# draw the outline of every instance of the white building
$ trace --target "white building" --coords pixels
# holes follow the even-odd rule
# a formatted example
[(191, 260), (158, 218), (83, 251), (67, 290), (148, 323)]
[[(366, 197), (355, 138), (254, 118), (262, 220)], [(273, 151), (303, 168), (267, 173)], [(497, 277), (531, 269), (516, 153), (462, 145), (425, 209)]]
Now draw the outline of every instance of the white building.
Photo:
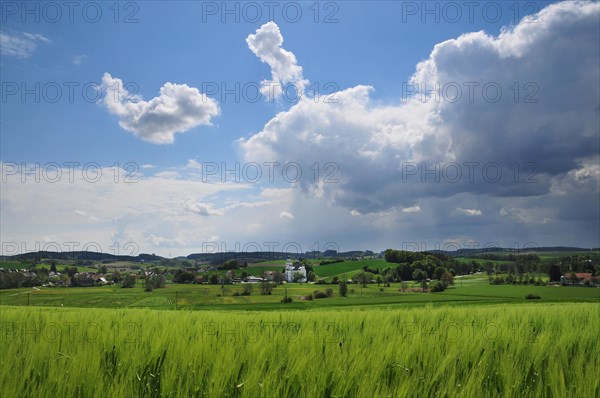
[(289, 258), (286, 263), (285, 270), (285, 280), (288, 282), (294, 282), (294, 274), (299, 273), (303, 276), (297, 280), (297, 282), (303, 283), (307, 281), (307, 275), (306, 268), (298, 262), (293, 263)]

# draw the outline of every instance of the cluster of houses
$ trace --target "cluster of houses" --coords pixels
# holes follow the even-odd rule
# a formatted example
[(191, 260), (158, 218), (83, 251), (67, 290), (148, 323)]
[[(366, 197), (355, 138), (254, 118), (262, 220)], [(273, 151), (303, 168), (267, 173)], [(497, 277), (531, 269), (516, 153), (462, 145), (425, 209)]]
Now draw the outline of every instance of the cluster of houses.
[(600, 276), (594, 277), (592, 273), (569, 273), (561, 276), (560, 281), (561, 285), (565, 286), (569, 285), (590, 286), (596, 286), (600, 287)]
[[(305, 283), (308, 280), (306, 267), (299, 262), (294, 262), (289, 258), (286, 263), (285, 268), (283, 275), (283, 280), (288, 283), (295, 282)], [(251, 275), (245, 278), (245, 283), (259, 283), (265, 281), (276, 281), (277, 277), (280, 273), (276, 271), (267, 271), (263, 273), (263, 277), (259, 277)], [(240, 280), (235, 282), (241, 282)]]

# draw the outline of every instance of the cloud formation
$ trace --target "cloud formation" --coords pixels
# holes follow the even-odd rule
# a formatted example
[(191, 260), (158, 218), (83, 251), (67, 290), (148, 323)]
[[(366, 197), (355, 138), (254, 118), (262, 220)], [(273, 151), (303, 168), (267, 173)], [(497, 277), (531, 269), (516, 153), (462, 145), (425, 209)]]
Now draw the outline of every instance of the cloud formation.
[(272, 78), (261, 82), (263, 95), (271, 96), (281, 94), (283, 86), (292, 82), (300, 95), (304, 92), (304, 88), (309, 82), (303, 78), (303, 68), (297, 64), (297, 59), (293, 53), (282, 48), (283, 41), (283, 37), (278, 26), (275, 22), (270, 21), (261, 26), (254, 34), (250, 34), (245, 40), (249, 48), (262, 62), (268, 64), (271, 70)]
[(207, 203), (203, 203), (192, 200), (194, 199), (187, 197), (183, 204), (183, 209), (188, 212), (203, 216), (219, 216), (223, 215), (223, 211), (214, 209), (212, 205)]
[(195, 127), (202, 125), (211, 125), (211, 119), (221, 113), (217, 101), (208, 97), (196, 88), (183, 84), (166, 83), (161, 87), (159, 96), (147, 101), (143, 100), (141, 96), (129, 93), (121, 79), (112, 77), (109, 73), (104, 73), (102, 80), (101, 88), (104, 94), (103, 104), (109, 112), (118, 116), (120, 126), (142, 140), (156, 144), (169, 144), (174, 142), (176, 133), (183, 133)]
[(20, 58), (22, 59), (30, 57), (35, 51), (39, 43), (50, 43), (51, 41), (43, 35), (25, 32), (20, 35), (11, 35), (4, 32), (0, 32), (0, 55), (9, 56)]
[(467, 216), (473, 217), (471, 216), (480, 216), (482, 215), (482, 211), (477, 209), (464, 209), (459, 207), (455, 209), (454, 213), (457, 214)]
[[(584, 166), (597, 154), (600, 120), (599, 66), (600, 52), (598, 46), (600, 6), (597, 2), (565, 2), (548, 6), (536, 16), (537, 23), (521, 23), (503, 30), (497, 37), (481, 32), (468, 33), (436, 45), (427, 59), (418, 64), (406, 86), (438, 91), (437, 96), (418, 92), (388, 104), (374, 103), (370, 97), (374, 87), (358, 85), (333, 94), (338, 103), (326, 103), (303, 98), (287, 111), (278, 113), (257, 134), (238, 142), (247, 161), (300, 162), (305, 169), (316, 163), (334, 162), (339, 165), (339, 184), (319, 184), (307, 179), (297, 184), (308, 193), (321, 192), (333, 203), (362, 214), (398, 208), (410, 208), (418, 200), (431, 197), (442, 198), (467, 193), (483, 198), (538, 197), (546, 195), (555, 200), (553, 190), (565, 175), (581, 176), (582, 182), (593, 170)], [(277, 43), (282, 40), (264, 40)]]

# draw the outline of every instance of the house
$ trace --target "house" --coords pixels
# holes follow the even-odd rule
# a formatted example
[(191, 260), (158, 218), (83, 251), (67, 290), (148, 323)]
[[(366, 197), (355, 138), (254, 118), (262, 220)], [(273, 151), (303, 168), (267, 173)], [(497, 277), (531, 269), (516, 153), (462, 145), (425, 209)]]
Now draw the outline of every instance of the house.
[[(274, 282), (278, 273), (277, 271), (265, 271), (263, 275), (265, 279), (271, 282)], [(281, 281), (281, 277), (280, 276), (279, 281)]]
[[(299, 262), (292, 262), (289, 258), (286, 263), (285, 270), (285, 280), (288, 282), (298, 282), (303, 283), (307, 281), (307, 275), (306, 268)], [(295, 281), (294, 279), (294, 275), (300, 274)]]
[[(575, 273), (575, 275), (578, 281), (579, 282), (576, 283), (581, 285), (587, 282), (593, 283), (594, 282), (592, 273)], [(561, 285), (565, 285), (574, 284), (572, 278), (571, 280), (572, 273), (568, 273), (562, 276), (561, 277)]]

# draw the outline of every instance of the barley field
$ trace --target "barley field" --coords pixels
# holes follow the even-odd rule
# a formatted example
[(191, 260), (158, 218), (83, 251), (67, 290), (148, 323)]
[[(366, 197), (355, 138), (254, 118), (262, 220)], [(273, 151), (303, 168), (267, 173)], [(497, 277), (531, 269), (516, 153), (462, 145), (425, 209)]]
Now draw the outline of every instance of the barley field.
[(1, 307), (0, 383), (4, 397), (273, 397), (296, 396), (329, 397), (414, 396), (455, 397), (600, 397), (600, 368), (599, 355), (600, 303), (527, 303), (523, 304), (458, 307), (364, 308), (276, 312), (198, 311), (135, 309)]

